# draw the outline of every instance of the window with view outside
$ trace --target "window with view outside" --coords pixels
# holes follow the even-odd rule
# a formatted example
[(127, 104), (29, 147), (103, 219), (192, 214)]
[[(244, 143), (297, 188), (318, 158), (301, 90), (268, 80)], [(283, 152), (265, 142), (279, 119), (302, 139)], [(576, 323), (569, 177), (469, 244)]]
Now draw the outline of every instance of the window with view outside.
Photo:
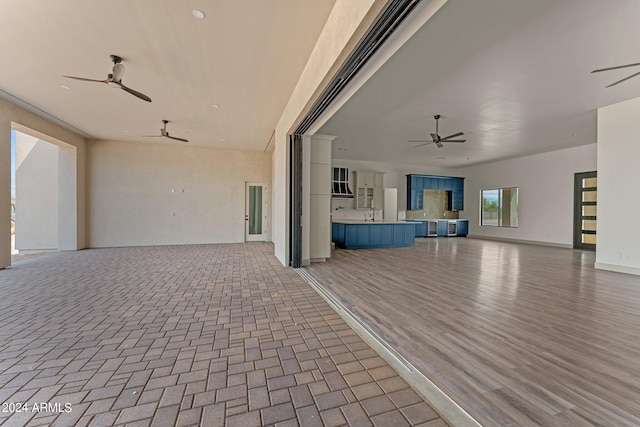
[(481, 226), (487, 226), (512, 227), (518, 227), (518, 187), (512, 187), (510, 188), (503, 188), (482, 190), (481, 193)]

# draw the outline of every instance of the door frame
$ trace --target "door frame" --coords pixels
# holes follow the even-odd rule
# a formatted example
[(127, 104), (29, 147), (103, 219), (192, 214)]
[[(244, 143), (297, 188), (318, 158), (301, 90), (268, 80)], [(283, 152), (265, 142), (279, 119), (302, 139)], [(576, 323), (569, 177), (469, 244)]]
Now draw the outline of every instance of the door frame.
[[(586, 178), (597, 178), (597, 171), (591, 171), (587, 172), (574, 173), (574, 209), (573, 232), (573, 246), (575, 249), (596, 250), (596, 244), (592, 244), (582, 243), (582, 236), (583, 232), (582, 227), (582, 219), (593, 219), (597, 221), (597, 215), (594, 217), (583, 217), (582, 212), (582, 208), (583, 204), (582, 199), (582, 194), (584, 189), (582, 186), (582, 180)], [(586, 204), (597, 206), (597, 201), (595, 202), (586, 202)], [(595, 186), (597, 192), (597, 185), (596, 187)]]
[[(263, 182), (252, 182), (246, 181), (245, 184), (245, 242), (254, 241), (267, 241), (267, 232), (266, 228), (267, 222), (267, 185)], [(250, 193), (249, 188), (252, 186), (258, 186), (262, 187), (262, 234), (249, 234), (249, 201)]]

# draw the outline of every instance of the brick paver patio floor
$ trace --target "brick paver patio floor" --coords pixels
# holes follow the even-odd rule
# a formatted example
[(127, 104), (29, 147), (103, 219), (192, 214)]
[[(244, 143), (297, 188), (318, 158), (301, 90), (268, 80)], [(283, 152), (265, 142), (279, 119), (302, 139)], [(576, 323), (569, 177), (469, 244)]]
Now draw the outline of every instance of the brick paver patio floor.
[(293, 426), (374, 425), (398, 427), (404, 425), (446, 426), (436, 413), (357, 335), (293, 269), (283, 267), (272, 254), (273, 246), (268, 243), (233, 244), (102, 249), (57, 253), (20, 262), (0, 272), (0, 422), (4, 426), (175, 426)]

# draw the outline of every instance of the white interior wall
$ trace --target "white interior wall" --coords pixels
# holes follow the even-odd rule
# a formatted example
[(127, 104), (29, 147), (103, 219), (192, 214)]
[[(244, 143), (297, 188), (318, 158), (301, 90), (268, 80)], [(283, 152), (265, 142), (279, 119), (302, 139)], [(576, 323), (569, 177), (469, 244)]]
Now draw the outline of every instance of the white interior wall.
[(637, 165), (640, 154), (640, 126), (638, 120), (640, 109), (640, 98), (639, 98), (598, 109), (598, 189), (596, 267), (598, 268), (640, 275), (640, 230), (633, 222), (632, 218), (640, 209), (640, 197), (638, 197), (638, 183), (640, 183), (640, 170)]
[(16, 233), (15, 247), (19, 250), (51, 250), (58, 249), (59, 229), (59, 150), (57, 146), (21, 132), (16, 132)]
[[(101, 247), (244, 242), (245, 238), (245, 182), (269, 182), (271, 175), (271, 156), (263, 153), (207, 149), (174, 144), (144, 144), (108, 141), (94, 141), (88, 147), (89, 231), (91, 247)], [(270, 197), (268, 198), (267, 239), (271, 239)]]
[[(575, 173), (596, 170), (596, 143), (582, 146), (471, 167), (462, 170), (465, 181), (465, 210), (460, 213), (461, 218), (469, 219), (469, 235), (473, 236), (520, 241), (527, 241), (569, 247), (573, 246), (573, 198)], [(505, 187), (519, 187), (519, 228), (480, 226), (480, 193), (482, 189), (504, 188)], [(597, 232), (600, 233), (600, 223)]]

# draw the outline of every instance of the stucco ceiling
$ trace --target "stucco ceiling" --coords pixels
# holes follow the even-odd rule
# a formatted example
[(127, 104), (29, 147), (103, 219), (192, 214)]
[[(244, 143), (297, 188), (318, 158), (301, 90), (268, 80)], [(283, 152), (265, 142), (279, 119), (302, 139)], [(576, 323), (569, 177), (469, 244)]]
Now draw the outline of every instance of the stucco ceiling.
[[(96, 0), (0, 0), (0, 36), (4, 47), (0, 55), (0, 96), (25, 103), (30, 108), (57, 119), (90, 138), (148, 143), (178, 143), (170, 140), (142, 136), (159, 134), (163, 119), (171, 120), (168, 129), (171, 134), (190, 139), (189, 145), (244, 150), (265, 150), (278, 120), (330, 12), (335, 0), (111, 0), (107, 2)], [(63, 74), (104, 80), (111, 70), (110, 53), (122, 56), (126, 69), (123, 84), (152, 97), (151, 104), (103, 84), (64, 79)], [(205, 20), (196, 20), (192, 14), (192, 9), (201, 9), (206, 15)]]
[[(640, 96), (640, 76), (610, 88), (604, 86), (640, 70), (640, 66), (591, 75), (593, 69), (640, 62), (638, 43), (640, 39), (640, 3), (636, 0), (485, 0), (481, 1), (449, 0), (376, 74), (321, 127), (320, 133), (334, 135), (333, 157), (340, 159), (379, 161), (411, 165), (464, 166), (576, 146), (596, 142), (596, 108)], [(446, 144), (442, 149), (431, 144), (418, 148), (410, 139), (428, 139), (435, 127), (434, 114), (441, 114), (440, 133), (441, 137), (463, 130), (467, 142), (463, 144)]]

